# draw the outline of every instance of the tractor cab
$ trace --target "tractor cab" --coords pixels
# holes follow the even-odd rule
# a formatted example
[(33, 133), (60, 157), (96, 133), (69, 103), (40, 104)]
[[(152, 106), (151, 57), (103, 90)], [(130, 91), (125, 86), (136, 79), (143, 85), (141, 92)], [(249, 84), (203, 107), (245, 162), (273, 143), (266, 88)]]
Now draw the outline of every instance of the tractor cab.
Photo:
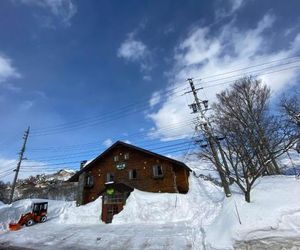
[(34, 203), (32, 209), (32, 213), (36, 215), (47, 214), (48, 202), (41, 202), (39, 203)]

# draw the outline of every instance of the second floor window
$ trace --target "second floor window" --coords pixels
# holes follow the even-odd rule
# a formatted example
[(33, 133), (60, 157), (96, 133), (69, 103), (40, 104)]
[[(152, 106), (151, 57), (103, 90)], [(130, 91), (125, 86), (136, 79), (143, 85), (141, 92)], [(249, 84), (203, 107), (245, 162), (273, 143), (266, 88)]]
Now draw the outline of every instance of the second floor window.
[(119, 159), (118, 155), (115, 155), (113, 158), (114, 162), (117, 162)]
[(132, 179), (130, 180), (135, 179), (137, 178), (137, 170), (135, 169), (131, 169), (133, 170), (129, 170), (129, 179)]
[(124, 155), (124, 159), (127, 160), (129, 159), (129, 153), (125, 153)]
[(113, 182), (114, 180), (114, 173), (107, 173), (106, 183), (107, 182)]
[(94, 185), (93, 176), (87, 176), (86, 181), (86, 186), (88, 187), (92, 187)]
[(153, 166), (153, 176), (154, 178), (158, 178), (163, 177), (163, 170), (161, 165), (155, 165), (157, 166)]

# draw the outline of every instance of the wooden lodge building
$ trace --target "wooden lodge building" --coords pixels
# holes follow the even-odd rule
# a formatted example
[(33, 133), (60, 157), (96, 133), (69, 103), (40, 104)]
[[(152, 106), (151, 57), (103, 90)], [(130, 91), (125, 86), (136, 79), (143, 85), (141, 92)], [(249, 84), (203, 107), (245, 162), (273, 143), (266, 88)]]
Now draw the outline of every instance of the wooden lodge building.
[(80, 205), (93, 201), (102, 195), (102, 213), (101, 217), (104, 222), (110, 223), (114, 214), (118, 213), (122, 210), (128, 196), (134, 188), (142, 191), (155, 192), (187, 193), (189, 188), (188, 178), (190, 170), (184, 163), (120, 141), (118, 141), (89, 163), (83, 162), (80, 171), (70, 178), (69, 181), (78, 183), (77, 204)]

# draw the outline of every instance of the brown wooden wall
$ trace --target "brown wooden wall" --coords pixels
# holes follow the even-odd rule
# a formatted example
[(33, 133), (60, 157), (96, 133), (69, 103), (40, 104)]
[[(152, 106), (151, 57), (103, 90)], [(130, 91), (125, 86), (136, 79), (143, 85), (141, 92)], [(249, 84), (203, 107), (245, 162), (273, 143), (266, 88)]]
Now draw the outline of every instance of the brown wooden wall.
[[(123, 183), (133, 188), (136, 188), (143, 191), (154, 192), (178, 192), (186, 193), (188, 190), (188, 171), (182, 167), (178, 166), (173, 166), (173, 163), (156, 157), (137, 150), (120, 145), (109, 152), (104, 156), (88, 170), (86, 172), (86, 176), (92, 175), (94, 179), (94, 183), (93, 187), (84, 187), (83, 202), (84, 204), (92, 201), (99, 197), (101, 191), (105, 189), (106, 175), (109, 171), (115, 174), (115, 182)], [(161, 165), (163, 169), (164, 178), (155, 179), (153, 176), (153, 165)], [(116, 167), (116, 163), (113, 158), (115, 155), (119, 155), (119, 161), (126, 162), (126, 168), (122, 170), (118, 170)], [(136, 169), (137, 171), (137, 179), (131, 180), (129, 178), (129, 170)], [(124, 161), (124, 154), (129, 152), (129, 159)]]

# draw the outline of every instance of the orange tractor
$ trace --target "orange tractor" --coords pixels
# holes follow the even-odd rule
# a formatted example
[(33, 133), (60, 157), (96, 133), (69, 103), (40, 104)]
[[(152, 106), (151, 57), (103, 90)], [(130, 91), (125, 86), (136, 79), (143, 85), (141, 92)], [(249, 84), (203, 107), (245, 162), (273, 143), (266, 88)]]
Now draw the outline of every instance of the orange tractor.
[(15, 231), (20, 229), (21, 227), (25, 225), (27, 226), (31, 226), (35, 223), (42, 223), (46, 221), (47, 219), (47, 214), (48, 202), (43, 202), (39, 203), (34, 203), (32, 208), (32, 212), (29, 212), (23, 215), (23, 213), (21, 216), (18, 222), (16, 223), (11, 223), (9, 224), (9, 228), (11, 231)]

